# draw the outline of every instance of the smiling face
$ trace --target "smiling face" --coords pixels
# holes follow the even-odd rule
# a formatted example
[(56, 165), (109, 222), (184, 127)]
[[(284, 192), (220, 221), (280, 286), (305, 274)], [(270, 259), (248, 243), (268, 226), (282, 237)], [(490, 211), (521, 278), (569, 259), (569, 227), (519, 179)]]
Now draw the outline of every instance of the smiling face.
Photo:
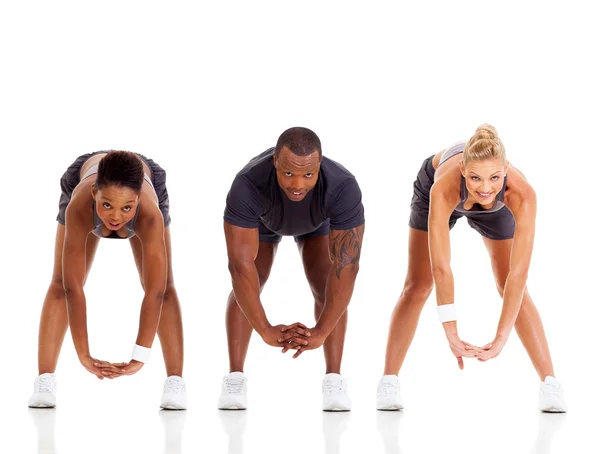
[(508, 170), (508, 163), (499, 158), (491, 158), (493, 159), (475, 160), (471, 160), (465, 166), (461, 160), (460, 165), (461, 172), (465, 179), (468, 192), (474, 198), (475, 202), (487, 208), (495, 202), (496, 195), (502, 190), (504, 183), (504, 178)]
[(93, 186), (92, 195), (95, 201), (96, 209), (98, 216), (106, 227), (111, 230), (117, 231), (130, 221), (135, 215), (140, 196), (137, 192), (130, 188), (123, 186), (109, 185), (97, 190)]
[(287, 147), (283, 146), (280, 151), (278, 156), (274, 154), (274, 164), (276, 171), (278, 183), (285, 193), (288, 198), (293, 201), (300, 201), (304, 199), (309, 191), (313, 189), (317, 182), (321, 161), (318, 151), (306, 156), (298, 156), (291, 152)]

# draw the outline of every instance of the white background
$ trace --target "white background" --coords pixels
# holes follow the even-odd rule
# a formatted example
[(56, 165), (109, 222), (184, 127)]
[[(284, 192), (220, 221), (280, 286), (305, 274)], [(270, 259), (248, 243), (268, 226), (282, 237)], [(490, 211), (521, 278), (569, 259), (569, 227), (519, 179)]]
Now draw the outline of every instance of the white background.
[[(0, 8), (0, 140), (3, 199), (0, 228), (2, 267), (0, 332), (2, 409), (0, 451), (5, 452), (153, 452), (305, 453), (370, 452), (564, 452), (581, 443), (588, 452), (596, 450), (598, 353), (595, 331), (599, 314), (597, 291), (598, 267), (597, 181), (599, 80), (597, 56), (600, 35), (590, 2), (255, 2), (55, 2), (4, 2)], [(325, 155), (340, 162), (355, 174), (362, 189), (367, 221), (360, 272), (352, 301), (343, 369), (355, 407), (350, 415), (321, 414), (322, 351), (311, 351), (294, 361), (253, 337), (247, 361), (250, 407), (247, 413), (217, 414), (216, 405), (222, 376), (228, 371), (224, 310), (230, 287), (222, 225), (225, 196), (236, 172), (251, 158), (274, 144), (283, 129), (300, 124), (319, 134)], [(557, 376), (564, 385), (571, 412), (564, 416), (537, 414), (538, 378), (514, 332), (500, 357), (484, 364), (468, 361), (464, 371), (459, 371), (436, 318), (434, 298), (429, 299), (401, 374), (405, 413), (378, 413), (374, 410), (376, 386), (382, 371), (389, 319), (406, 274), (409, 206), (414, 178), (424, 158), (469, 135), (484, 121), (496, 125), (511, 161), (531, 181), (539, 199), (536, 243), (527, 286), (543, 317)], [(157, 412), (165, 372), (157, 340), (152, 360), (137, 376), (99, 382), (78, 364), (68, 332), (58, 367), (58, 410), (43, 413), (25, 408), (37, 370), (37, 333), (41, 306), (51, 276), (60, 176), (79, 154), (110, 148), (136, 151), (152, 158), (167, 170), (171, 204), (174, 272), (183, 310), (189, 411), (172, 414)], [(142, 293), (128, 242), (102, 240), (86, 288), (91, 354), (112, 361), (126, 361), (135, 339)], [(462, 337), (480, 345), (492, 341), (501, 306), (483, 243), (463, 219), (452, 232), (453, 262)], [(262, 302), (272, 323), (312, 322), (312, 299), (293, 240), (283, 240)]]

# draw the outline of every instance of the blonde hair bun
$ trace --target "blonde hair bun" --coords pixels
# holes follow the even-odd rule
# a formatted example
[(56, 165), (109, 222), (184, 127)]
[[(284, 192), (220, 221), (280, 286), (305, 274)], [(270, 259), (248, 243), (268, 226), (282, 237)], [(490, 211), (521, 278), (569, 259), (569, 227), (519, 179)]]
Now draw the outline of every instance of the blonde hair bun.
[(498, 133), (495, 127), (489, 124), (481, 124), (476, 130), (474, 135), (469, 140), (465, 146), (463, 154), (463, 163), (464, 165), (473, 160), (501, 159), (506, 163), (506, 156), (504, 146), (498, 135)]

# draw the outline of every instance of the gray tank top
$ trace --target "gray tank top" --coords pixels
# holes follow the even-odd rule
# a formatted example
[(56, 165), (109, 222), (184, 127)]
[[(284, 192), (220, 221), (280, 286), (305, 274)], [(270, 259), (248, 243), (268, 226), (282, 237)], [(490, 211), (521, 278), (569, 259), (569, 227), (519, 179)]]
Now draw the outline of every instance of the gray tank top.
[[(472, 209), (468, 210), (464, 208), (464, 204), (468, 197), (468, 192), (466, 186), (466, 179), (461, 175), (461, 180), (460, 195), (461, 201), (454, 210), (461, 213), (466, 214), (477, 212), (482, 214), (487, 213), (493, 213), (498, 211), (504, 207), (504, 197), (506, 186), (507, 178), (505, 175), (502, 190), (497, 194), (494, 206), (489, 209), (484, 209), (478, 203), (474, 204)], [(442, 154), (439, 165), (443, 164), (446, 161), (456, 155), (463, 152), (466, 144), (466, 141), (460, 141), (446, 149)]]
[[(95, 200), (93, 205), (94, 227), (92, 231), (93, 234), (100, 238), (129, 239), (135, 235), (135, 227), (139, 212), (139, 203), (134, 216), (125, 226), (127, 230), (128, 236), (124, 237), (119, 236), (116, 231), (111, 231), (111, 234), (107, 236), (102, 236), (102, 229), (103, 223), (97, 214)], [(98, 165), (96, 164), (87, 170), (81, 179), (81, 181), (90, 176), (97, 173)], [(144, 173), (144, 180), (148, 182), (153, 187), (151, 179)]]

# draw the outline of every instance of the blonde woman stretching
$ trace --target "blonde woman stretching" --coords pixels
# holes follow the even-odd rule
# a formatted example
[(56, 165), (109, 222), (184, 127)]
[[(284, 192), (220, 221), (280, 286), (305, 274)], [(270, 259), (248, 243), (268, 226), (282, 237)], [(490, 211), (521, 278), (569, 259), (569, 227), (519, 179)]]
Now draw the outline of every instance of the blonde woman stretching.
[[(421, 311), (435, 284), (438, 312), (452, 352), (457, 359), (459, 367), (463, 369), (463, 357), (475, 358), (483, 362), (498, 356), (514, 326), (541, 380), (539, 404), (540, 411), (565, 412), (566, 408), (561, 386), (554, 376), (553, 366), (540, 316), (529, 295), (526, 284), (534, 241), (536, 212), (536, 194), (523, 175), (507, 161), (504, 147), (493, 126), (485, 124), (479, 127), (468, 142), (460, 142), (425, 160), (415, 180), (409, 227), (409, 264), (404, 288), (392, 315), (387, 345), (384, 375), (378, 385), (377, 408), (381, 410), (399, 410), (403, 408), (397, 376), (414, 335)], [(458, 334), (454, 301), (454, 280), (450, 265), (450, 231), (459, 217), (467, 217), (469, 225), (481, 234), (490, 255), (497, 288), (504, 301), (495, 339), (483, 347), (477, 347), (461, 340)]]

